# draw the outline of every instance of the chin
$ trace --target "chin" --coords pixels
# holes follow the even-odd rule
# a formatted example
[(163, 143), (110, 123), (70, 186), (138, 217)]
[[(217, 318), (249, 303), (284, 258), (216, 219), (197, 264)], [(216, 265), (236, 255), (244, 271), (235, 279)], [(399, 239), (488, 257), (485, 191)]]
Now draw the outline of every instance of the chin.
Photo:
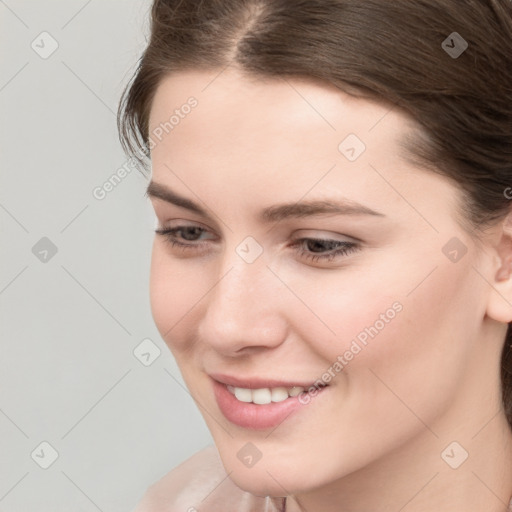
[[(230, 478), (237, 487), (256, 496), (260, 496), (264, 497), (269, 496), (276, 498), (307, 491), (315, 488), (322, 483), (315, 480), (308, 465), (303, 463), (294, 464), (293, 461), (288, 460), (281, 464), (276, 463), (272, 460), (265, 464), (262, 459), (253, 468), (240, 468), (240, 462), (236, 458), (232, 460), (229, 456), (225, 466), (227, 472), (230, 472)], [(294, 465), (298, 469), (303, 471), (303, 473), (294, 473), (293, 470)]]
[(265, 497), (284, 497), (293, 492), (293, 490), (288, 489), (285, 482), (277, 479), (275, 480), (267, 473), (256, 476), (249, 472), (243, 475), (234, 471), (230, 476), (232, 480), (239, 488), (256, 496)]

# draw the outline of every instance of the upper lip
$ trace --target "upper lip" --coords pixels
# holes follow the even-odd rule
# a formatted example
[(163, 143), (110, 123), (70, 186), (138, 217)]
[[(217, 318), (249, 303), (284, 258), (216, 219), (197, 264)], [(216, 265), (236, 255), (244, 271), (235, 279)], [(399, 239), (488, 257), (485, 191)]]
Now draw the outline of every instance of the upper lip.
[(224, 374), (210, 373), (211, 378), (221, 383), (235, 387), (251, 389), (271, 388), (282, 387), (286, 388), (297, 387), (307, 388), (313, 386), (316, 381), (321, 381), (318, 383), (322, 386), (328, 385), (318, 379), (306, 382), (302, 381), (286, 381), (274, 379), (255, 377), (251, 378), (232, 376)]

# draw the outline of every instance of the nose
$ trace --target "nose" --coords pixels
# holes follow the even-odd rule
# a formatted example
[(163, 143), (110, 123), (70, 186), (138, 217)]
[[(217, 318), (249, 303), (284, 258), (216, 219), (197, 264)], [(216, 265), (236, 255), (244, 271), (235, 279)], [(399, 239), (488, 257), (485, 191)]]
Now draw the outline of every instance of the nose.
[(264, 254), (251, 264), (245, 261), (233, 250), (229, 258), (225, 257), (214, 287), (206, 296), (205, 313), (198, 327), (199, 339), (213, 348), (220, 354), (229, 357), (277, 347), (286, 339), (287, 329), (282, 300), (286, 297), (284, 285), (266, 265)]

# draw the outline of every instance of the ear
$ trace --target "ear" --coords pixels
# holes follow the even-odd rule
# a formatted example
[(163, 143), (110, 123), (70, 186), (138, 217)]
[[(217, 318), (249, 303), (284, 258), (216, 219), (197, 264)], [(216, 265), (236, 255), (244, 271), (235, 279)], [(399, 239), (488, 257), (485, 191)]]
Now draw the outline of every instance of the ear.
[(496, 258), (496, 263), (492, 270), (494, 274), (492, 279), (489, 282), (493, 289), (489, 295), (487, 310), (487, 315), (495, 320), (505, 323), (512, 322), (512, 209), (505, 219), (501, 221), (496, 227), (496, 242), (493, 248)]

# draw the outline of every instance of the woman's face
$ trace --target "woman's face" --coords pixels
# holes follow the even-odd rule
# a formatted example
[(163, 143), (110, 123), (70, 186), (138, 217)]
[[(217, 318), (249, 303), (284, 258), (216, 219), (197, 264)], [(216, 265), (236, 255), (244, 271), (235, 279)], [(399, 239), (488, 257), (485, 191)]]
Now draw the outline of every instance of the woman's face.
[[(454, 220), (459, 190), (442, 176), (415, 168), (403, 159), (399, 143), (414, 128), (407, 118), (390, 107), (349, 96), (336, 88), (298, 79), (251, 80), (230, 69), (220, 72), (183, 71), (161, 81), (152, 105), (149, 131), (153, 142), (151, 199), (161, 229), (182, 228), (154, 239), (150, 286), (153, 317), (209, 427), (229, 475), (240, 487), (256, 494), (278, 496), (320, 487), (365, 467), (399, 461), (401, 452), (432, 447), (431, 457), (446, 467), (439, 454), (455, 439), (462, 439), (465, 426), (460, 421), (461, 412), (473, 407), (475, 392), (490, 380), (480, 341), (484, 332), (489, 284), (472, 267), (487, 271), (472, 241)], [(304, 393), (289, 397), (292, 386), (306, 388)], [(172, 246), (171, 239), (188, 246)]]

